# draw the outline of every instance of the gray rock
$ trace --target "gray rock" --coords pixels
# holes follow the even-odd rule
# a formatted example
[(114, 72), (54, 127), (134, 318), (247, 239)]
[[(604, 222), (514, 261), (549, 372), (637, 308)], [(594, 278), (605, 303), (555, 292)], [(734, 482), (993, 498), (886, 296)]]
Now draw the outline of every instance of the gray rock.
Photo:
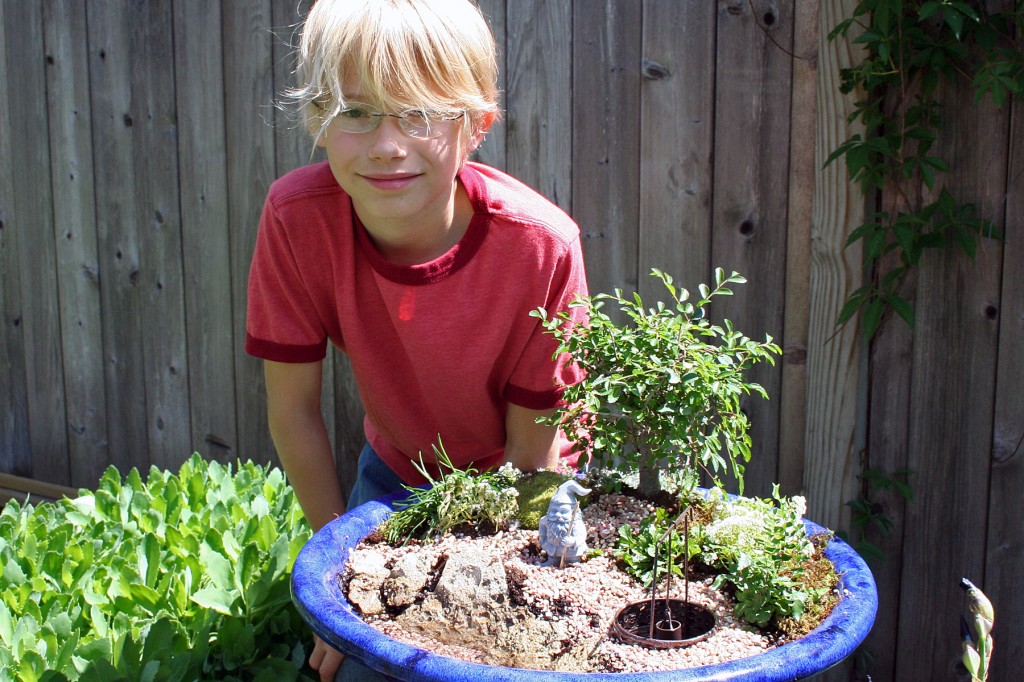
[(413, 604), (424, 588), (430, 577), (433, 562), (430, 556), (423, 554), (413, 553), (402, 556), (383, 583), (381, 591), (384, 602), (388, 607), (401, 609)]
[(348, 599), (363, 615), (375, 615), (383, 612), (384, 608), (381, 598), (381, 589), (383, 581), (389, 576), (390, 572), (385, 565), (385, 556), (371, 551), (354, 553), (348, 565)]
[(445, 610), (462, 610), (472, 613), (490, 610), (496, 604), (506, 603), (508, 596), (508, 588), (503, 563), (500, 557), (486, 553), (476, 549), (471, 549), (458, 554), (449, 555), (435, 590), (436, 595)]

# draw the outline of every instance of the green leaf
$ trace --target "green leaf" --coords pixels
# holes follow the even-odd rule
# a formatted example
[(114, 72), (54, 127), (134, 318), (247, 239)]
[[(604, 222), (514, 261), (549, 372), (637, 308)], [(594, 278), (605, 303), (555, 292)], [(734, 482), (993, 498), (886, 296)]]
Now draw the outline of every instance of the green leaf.
[(942, 9), (942, 3), (934, 0), (930, 0), (922, 4), (918, 15), (920, 20), (926, 20), (932, 17)]
[(191, 596), (191, 600), (200, 606), (211, 609), (224, 615), (234, 615), (233, 605), (235, 600), (235, 595), (227, 591), (211, 587), (200, 589)]
[(159, 610), (164, 602), (164, 597), (154, 589), (142, 583), (133, 582), (129, 585), (128, 592), (128, 596), (149, 613), (154, 614)]
[(9, 584), (18, 585), (23, 584), (29, 580), (19, 564), (11, 556), (5, 564), (3, 572), (3, 579), (5, 584)]
[(905, 299), (899, 296), (893, 295), (886, 298), (886, 300), (889, 305), (907, 324), (912, 330), (914, 327), (914, 311), (912, 305)]
[(837, 325), (841, 325), (850, 320), (863, 304), (865, 300), (866, 287), (862, 288), (852, 293), (843, 306), (838, 316)]
[(862, 320), (864, 327), (864, 333), (866, 338), (873, 339), (880, 325), (885, 308), (882, 298), (873, 298), (866, 306), (862, 316)]
[(952, 8), (946, 8), (943, 13), (944, 20), (950, 27), (958, 40), (962, 37), (964, 26), (964, 15)]
[(222, 590), (229, 590), (233, 585), (233, 572), (231, 562), (216, 549), (211, 546), (207, 540), (200, 547), (200, 560), (214, 586)]

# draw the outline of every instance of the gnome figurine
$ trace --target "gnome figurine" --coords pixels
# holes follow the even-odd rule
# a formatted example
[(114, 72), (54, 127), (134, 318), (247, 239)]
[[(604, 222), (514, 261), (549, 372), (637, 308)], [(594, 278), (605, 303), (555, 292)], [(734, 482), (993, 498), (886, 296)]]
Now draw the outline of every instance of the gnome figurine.
[(586, 542), (586, 530), (580, 512), (576, 496), (591, 493), (589, 489), (584, 488), (573, 478), (561, 484), (550, 501), (547, 513), (539, 521), (539, 539), (542, 549), (549, 555), (543, 566), (557, 565), (562, 568), (567, 563), (578, 562), (588, 549)]

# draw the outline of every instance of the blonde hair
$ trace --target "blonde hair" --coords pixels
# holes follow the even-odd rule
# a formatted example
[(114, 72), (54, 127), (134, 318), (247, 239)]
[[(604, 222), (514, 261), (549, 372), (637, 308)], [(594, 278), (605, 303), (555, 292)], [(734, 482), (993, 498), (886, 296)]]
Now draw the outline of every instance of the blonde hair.
[(384, 111), (394, 112), (411, 109), (439, 112), (466, 111), (466, 133), (474, 131), (486, 113), (498, 114), (496, 49), (492, 33), (478, 8), (467, 0), (318, 0), (309, 12), (302, 30), (297, 71), (300, 86), (288, 93), (298, 105), (310, 134), (318, 140), (331, 120), (345, 105), (344, 85), (359, 87), (359, 99)]

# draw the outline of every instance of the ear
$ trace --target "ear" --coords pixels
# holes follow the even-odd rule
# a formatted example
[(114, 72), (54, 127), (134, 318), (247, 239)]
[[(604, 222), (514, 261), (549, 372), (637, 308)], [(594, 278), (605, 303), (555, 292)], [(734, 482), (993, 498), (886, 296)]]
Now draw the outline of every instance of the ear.
[(469, 149), (470, 153), (474, 152), (482, 143), (487, 133), (496, 119), (496, 112), (486, 112), (480, 115), (478, 119), (474, 121), (474, 125), (470, 140)]

